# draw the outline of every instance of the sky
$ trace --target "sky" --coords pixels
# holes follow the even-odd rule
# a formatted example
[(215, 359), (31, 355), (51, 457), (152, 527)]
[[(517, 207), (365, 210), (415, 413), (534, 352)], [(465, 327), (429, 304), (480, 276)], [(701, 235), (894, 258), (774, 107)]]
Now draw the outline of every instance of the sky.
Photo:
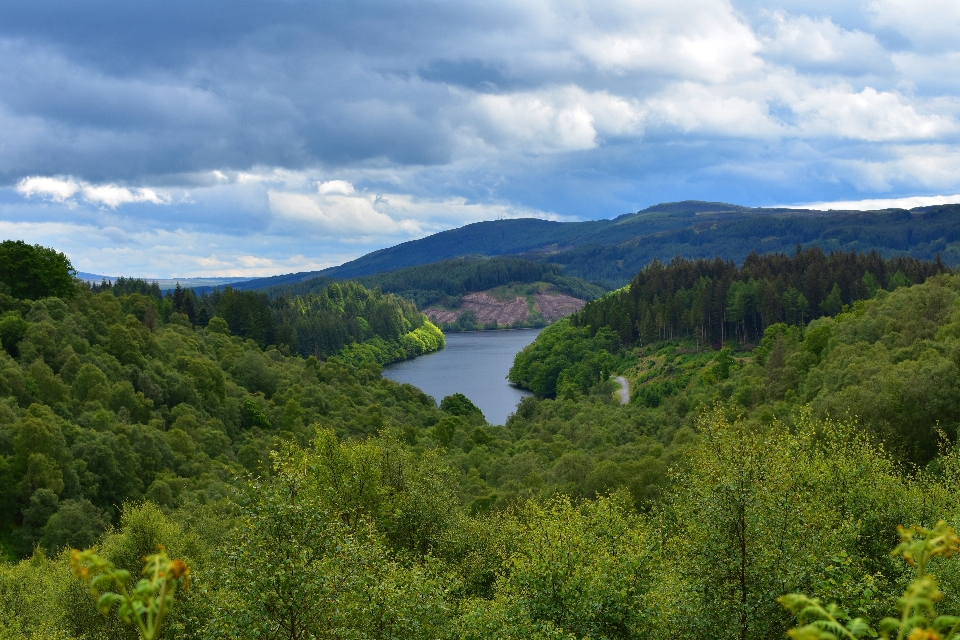
[(0, 236), (57, 247), (83, 272), (149, 277), (255, 276), (323, 269), (381, 248), (480, 220), (523, 217), (569, 220), (610, 218), (661, 202), (696, 199), (756, 206), (808, 204), (868, 208), (960, 201), (960, 2), (953, 0), (772, 1), (658, 0), (261, 1), (0, 0)]

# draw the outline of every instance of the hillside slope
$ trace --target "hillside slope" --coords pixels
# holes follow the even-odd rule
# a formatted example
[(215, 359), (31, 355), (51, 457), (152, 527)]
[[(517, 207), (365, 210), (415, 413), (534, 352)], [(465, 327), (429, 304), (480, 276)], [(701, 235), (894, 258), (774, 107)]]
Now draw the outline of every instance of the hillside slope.
[(947, 265), (960, 265), (960, 205), (944, 205), (907, 210), (857, 211), (823, 211), (744, 207), (733, 204), (688, 201), (656, 205), (633, 214), (626, 214), (610, 220), (565, 223), (533, 219), (504, 220), (475, 223), (370, 253), (360, 258), (326, 270), (285, 275), (248, 281), (237, 288), (254, 289), (301, 282), (319, 276), (338, 279), (352, 279), (469, 255), (495, 256), (518, 255), (534, 260), (562, 265), (564, 276), (602, 283), (611, 288), (621, 286), (655, 258), (665, 262), (678, 255), (688, 258), (722, 258), (740, 263), (751, 253), (794, 252), (798, 245), (819, 247), (825, 250), (866, 251), (875, 249), (883, 256), (906, 255), (930, 261), (939, 253)]

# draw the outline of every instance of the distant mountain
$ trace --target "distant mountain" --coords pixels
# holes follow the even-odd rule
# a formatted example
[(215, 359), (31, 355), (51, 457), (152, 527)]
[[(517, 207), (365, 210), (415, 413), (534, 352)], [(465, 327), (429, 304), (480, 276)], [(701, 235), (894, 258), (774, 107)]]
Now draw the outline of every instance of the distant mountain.
[[(237, 277), (198, 277), (196, 278), (171, 278), (167, 279), (153, 278), (140, 278), (150, 283), (157, 282), (162, 291), (174, 289), (178, 283), (185, 288), (192, 288), (198, 291), (219, 287), (249, 280), (249, 278)], [(115, 282), (120, 276), (109, 276), (84, 272), (77, 272), (77, 278), (90, 283), (99, 284), (105, 280), (111, 283)]]
[(751, 208), (726, 203), (685, 201), (657, 205), (609, 220), (564, 223), (533, 219), (504, 220), (475, 223), (376, 251), (339, 266), (322, 270), (251, 280), (236, 287), (253, 290), (273, 285), (300, 283), (316, 277), (352, 279), (469, 255), (497, 256), (516, 255), (530, 260), (560, 265), (564, 277), (576, 277), (611, 288), (625, 284), (639, 270), (656, 258), (665, 262), (678, 255), (689, 258), (712, 258), (717, 256), (740, 263), (752, 252), (793, 254), (797, 246), (850, 251), (876, 251), (884, 256), (908, 255), (929, 260), (940, 254), (945, 264), (960, 265), (960, 205), (944, 205), (907, 210), (897, 209), (874, 211), (825, 211), (772, 208)]
[(478, 222), (376, 251), (333, 268), (238, 281), (226, 278), (161, 280), (161, 288), (172, 288), (176, 282), (200, 290), (228, 284), (236, 289), (253, 290), (274, 287), (314, 288), (311, 279), (355, 279), (467, 256), (519, 256), (528, 260), (559, 265), (562, 275), (613, 288), (626, 284), (635, 273), (655, 259), (666, 262), (677, 256), (689, 258), (722, 258), (740, 263), (751, 253), (794, 253), (797, 247), (818, 247), (828, 252), (836, 250), (868, 252), (874, 250), (885, 257), (907, 255), (929, 261), (939, 254), (947, 265), (960, 265), (960, 204), (874, 211), (825, 211), (778, 208), (753, 208), (718, 202), (684, 201), (657, 205), (612, 219), (580, 222), (558, 222), (535, 219), (521, 219)]

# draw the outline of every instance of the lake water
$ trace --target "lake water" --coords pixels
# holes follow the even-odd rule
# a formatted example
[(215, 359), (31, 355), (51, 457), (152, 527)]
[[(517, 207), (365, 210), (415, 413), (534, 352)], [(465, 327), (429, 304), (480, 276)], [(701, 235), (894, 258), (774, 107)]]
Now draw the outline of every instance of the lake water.
[(410, 360), (390, 365), (384, 368), (384, 376), (397, 382), (412, 384), (439, 401), (444, 397), (458, 392), (463, 394), (479, 407), (490, 424), (503, 424), (522, 398), (531, 394), (511, 386), (506, 378), (516, 353), (535, 340), (541, 329), (510, 330), (452, 333), (446, 335), (446, 347), (442, 350)]

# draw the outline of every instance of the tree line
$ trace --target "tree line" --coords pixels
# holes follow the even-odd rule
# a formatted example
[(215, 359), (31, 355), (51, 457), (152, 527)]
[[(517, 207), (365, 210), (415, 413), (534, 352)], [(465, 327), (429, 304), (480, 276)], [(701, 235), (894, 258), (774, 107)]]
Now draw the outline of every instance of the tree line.
[(287, 352), (324, 359), (338, 354), (351, 345), (374, 341), (367, 356), (382, 364), (418, 355), (442, 347), (442, 338), (437, 330), (428, 323), (413, 303), (398, 296), (368, 289), (359, 283), (326, 281), (317, 291), (302, 295), (284, 294), (272, 297), (265, 292), (240, 290), (229, 287), (198, 295), (191, 289), (185, 289), (178, 285), (164, 295), (156, 284), (139, 279), (118, 278), (114, 283), (106, 282), (88, 287), (95, 293), (109, 292), (117, 296), (138, 295), (150, 309), (144, 311), (147, 322), (168, 322), (176, 313), (193, 326), (205, 327), (213, 317), (221, 318), (233, 334), (252, 340), (262, 347), (275, 346)]
[(858, 300), (868, 299), (879, 290), (919, 283), (932, 275), (951, 271), (940, 260), (924, 261), (909, 257), (884, 258), (877, 253), (834, 252), (827, 255), (817, 247), (804, 250), (798, 248), (793, 257), (782, 254), (749, 255), (741, 266), (726, 260), (691, 260), (678, 257), (666, 265), (656, 260), (635, 275), (628, 286), (591, 303), (570, 318), (574, 327), (609, 328), (617, 332), (623, 345), (644, 345), (659, 341), (690, 337), (700, 345), (720, 345), (732, 339), (742, 343), (756, 342), (767, 327), (780, 322), (799, 326), (822, 316), (835, 315)]

